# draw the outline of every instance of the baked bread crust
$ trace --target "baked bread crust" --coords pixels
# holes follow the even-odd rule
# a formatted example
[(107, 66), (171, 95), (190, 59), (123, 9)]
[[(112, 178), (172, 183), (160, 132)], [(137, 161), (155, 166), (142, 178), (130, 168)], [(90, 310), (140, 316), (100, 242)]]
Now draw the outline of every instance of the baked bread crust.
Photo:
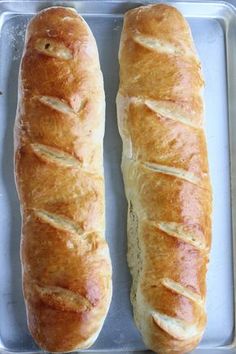
[(95, 40), (87, 24), (72, 8), (52, 7), (39, 12), (30, 22), (27, 29), (25, 45), (19, 76), (19, 95), (15, 129), (15, 173), (22, 214), (22, 227), (21, 254), (23, 277), (23, 287), (27, 313), (29, 330), (39, 346), (45, 350), (52, 352), (65, 352), (89, 347), (93, 344), (101, 329), (110, 304), (112, 290), (111, 279), (111, 264), (108, 247), (105, 238), (103, 155), (103, 142), (105, 115), (105, 103), (103, 82)]
[(120, 65), (120, 84), (117, 101), (119, 131), (123, 141), (123, 150), (122, 167), (128, 204), (128, 261), (133, 279), (131, 299), (133, 305), (135, 321), (148, 348), (161, 353), (183, 353), (191, 351), (199, 342), (203, 334), (206, 323), (205, 303), (206, 291), (206, 273), (211, 241), (211, 187), (209, 177), (206, 141), (203, 126), (203, 105), (202, 90), (204, 85), (200, 63), (195, 50), (189, 26), (179, 11), (173, 7), (162, 4), (138, 7), (126, 13), (121, 37), (119, 57)]

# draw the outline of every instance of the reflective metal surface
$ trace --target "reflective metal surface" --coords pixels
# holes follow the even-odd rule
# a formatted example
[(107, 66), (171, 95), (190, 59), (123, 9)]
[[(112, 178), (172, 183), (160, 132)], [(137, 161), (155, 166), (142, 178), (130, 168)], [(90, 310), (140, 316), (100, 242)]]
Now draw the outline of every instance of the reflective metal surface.
[[(113, 265), (113, 284), (114, 288), (112, 304), (104, 326), (99, 338), (91, 350), (99, 352), (105, 350), (109, 352), (116, 350), (141, 350), (145, 347), (133, 323), (131, 306), (129, 301), (130, 277), (126, 260), (126, 205), (120, 168), (121, 152), (121, 142), (117, 127), (115, 101), (118, 85), (118, 50), (123, 13), (129, 9), (151, 1), (57, 1), (0, 1), (0, 180), (0, 351), (9, 352), (39, 352), (28, 332), (25, 311), (21, 288), (21, 275), (19, 254), (20, 232), (20, 217), (18, 200), (15, 189), (13, 169), (13, 128), (16, 107), (18, 70), (23, 46), (25, 29), (28, 21), (33, 14), (43, 8), (54, 5), (74, 6), (86, 19), (96, 38), (105, 82), (106, 100), (106, 130), (104, 144), (107, 225), (106, 234), (109, 243)], [(208, 293), (207, 302), (208, 324), (204, 337), (199, 347), (195, 352), (203, 354), (224, 353), (233, 347), (235, 318), (234, 305), (234, 266), (233, 237), (236, 218), (235, 212), (236, 178), (236, 10), (230, 2), (177, 1), (170, 3), (178, 8), (189, 21), (202, 64), (205, 78), (206, 129), (209, 154), (210, 169), (214, 192), (213, 237), (212, 249), (208, 275)]]

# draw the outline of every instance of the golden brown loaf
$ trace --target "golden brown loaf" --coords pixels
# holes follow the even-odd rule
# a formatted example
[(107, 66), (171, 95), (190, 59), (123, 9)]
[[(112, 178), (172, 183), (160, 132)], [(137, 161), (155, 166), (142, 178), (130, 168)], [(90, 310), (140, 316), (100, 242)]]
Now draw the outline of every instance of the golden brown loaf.
[(144, 341), (149, 348), (160, 353), (184, 353), (192, 350), (201, 339), (206, 323), (205, 303), (206, 289), (206, 274), (211, 238), (211, 188), (209, 180), (206, 142), (203, 126), (203, 101), (202, 97), (203, 81), (200, 64), (196, 54), (188, 24), (175, 8), (161, 4), (142, 7), (129, 11), (125, 16), (119, 54), (120, 64), (120, 86), (117, 99), (119, 128), (123, 143), (123, 159), (122, 164), (128, 207), (128, 262), (133, 278), (131, 298), (133, 304), (135, 321), (142, 334)]
[(91, 346), (99, 333), (109, 307), (111, 296), (111, 265), (108, 248), (104, 235), (104, 192), (103, 159), (104, 110), (105, 106), (103, 82), (95, 40), (85, 21), (72, 9), (54, 6), (37, 14), (30, 23), (27, 30), (25, 48), (21, 64), (19, 82), (19, 97), (15, 131), (15, 161), (16, 181), (21, 205), (22, 219), (22, 232), (21, 255), (23, 275), (23, 286), (30, 332), (40, 347), (51, 352), (64, 352)]

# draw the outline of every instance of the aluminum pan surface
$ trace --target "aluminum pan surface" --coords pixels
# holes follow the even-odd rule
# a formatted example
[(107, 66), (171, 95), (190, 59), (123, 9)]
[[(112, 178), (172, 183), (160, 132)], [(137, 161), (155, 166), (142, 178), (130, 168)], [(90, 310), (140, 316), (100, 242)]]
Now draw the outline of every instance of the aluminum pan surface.
[[(27, 330), (25, 312), (21, 289), (21, 278), (19, 254), (20, 228), (20, 213), (14, 183), (12, 155), (13, 155), (13, 137), (12, 132), (15, 116), (19, 62), (23, 46), (25, 27), (31, 15), (42, 8), (54, 5), (74, 6), (86, 19), (96, 37), (104, 77), (107, 105), (104, 150), (106, 186), (107, 229), (106, 233), (110, 248), (113, 265), (113, 298), (110, 310), (101, 334), (92, 349), (97, 351), (106, 350), (141, 350), (145, 348), (132, 320), (132, 311), (129, 300), (130, 279), (126, 259), (126, 201), (124, 195), (122, 178), (120, 170), (121, 150), (121, 142), (118, 132), (116, 118), (115, 98), (118, 86), (118, 62), (117, 55), (122, 24), (122, 14), (128, 9), (136, 6), (142, 2), (126, 2), (112, 1), (106, 2), (86, 1), (34, 1), (12, 2), (0, 2), (0, 92), (0, 140), (1, 144), (0, 203), (1, 244), (0, 251), (0, 348), (6, 351), (29, 352), (38, 351)], [(232, 114), (236, 109), (236, 102), (232, 101), (235, 90), (233, 79), (233, 62), (236, 62), (236, 54), (231, 43), (235, 38), (235, 13), (227, 3), (181, 2), (171, 3), (179, 8), (189, 21), (202, 64), (206, 83), (205, 95), (206, 111), (206, 128), (211, 176), (213, 184), (214, 198), (213, 231), (213, 242), (208, 277), (208, 293), (207, 302), (208, 324), (200, 349), (200, 353), (205, 353), (205, 348), (213, 348), (230, 345), (233, 339), (234, 316), (233, 291), (233, 266), (230, 183), (230, 167), (228, 129), (228, 108)], [(229, 63), (228, 82), (231, 92), (227, 103), (227, 71), (226, 46), (228, 42), (227, 50)], [(231, 128), (236, 128), (231, 123)], [(235, 129), (230, 134), (236, 133)]]

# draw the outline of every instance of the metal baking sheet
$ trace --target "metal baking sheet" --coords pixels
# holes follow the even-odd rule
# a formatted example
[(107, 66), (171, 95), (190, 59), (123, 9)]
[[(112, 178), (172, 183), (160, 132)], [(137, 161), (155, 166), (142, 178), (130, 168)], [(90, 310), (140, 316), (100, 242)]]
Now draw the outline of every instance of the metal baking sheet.
[[(126, 259), (126, 204), (120, 167), (121, 155), (121, 141), (117, 130), (115, 99), (118, 86), (118, 61), (117, 56), (124, 11), (150, 1), (0, 1), (0, 185), (0, 352), (39, 352), (27, 330), (25, 311), (21, 287), (21, 274), (19, 254), (20, 234), (20, 217), (19, 206), (14, 184), (13, 165), (13, 127), (16, 109), (18, 72), (26, 25), (31, 16), (41, 9), (54, 5), (72, 6), (83, 15), (90, 26), (96, 38), (105, 82), (106, 100), (106, 130), (104, 142), (105, 175), (106, 185), (106, 208), (107, 222), (106, 235), (110, 248), (113, 266), (113, 283), (114, 289), (112, 302), (107, 319), (98, 340), (91, 349), (97, 352), (119, 350), (123, 351), (144, 350), (145, 347), (133, 323), (131, 306), (129, 301), (130, 279)], [(178, 1), (169, 3), (177, 7), (189, 21), (193, 35), (202, 63), (206, 82), (205, 95), (206, 130), (209, 154), (210, 169), (214, 192), (213, 237), (211, 256), (207, 281), (208, 289), (207, 305), (208, 323), (203, 340), (195, 353), (216, 353), (235, 352), (234, 269), (235, 263), (233, 247), (235, 215), (236, 167), (236, 137), (236, 12), (233, 1), (227, 2)]]

